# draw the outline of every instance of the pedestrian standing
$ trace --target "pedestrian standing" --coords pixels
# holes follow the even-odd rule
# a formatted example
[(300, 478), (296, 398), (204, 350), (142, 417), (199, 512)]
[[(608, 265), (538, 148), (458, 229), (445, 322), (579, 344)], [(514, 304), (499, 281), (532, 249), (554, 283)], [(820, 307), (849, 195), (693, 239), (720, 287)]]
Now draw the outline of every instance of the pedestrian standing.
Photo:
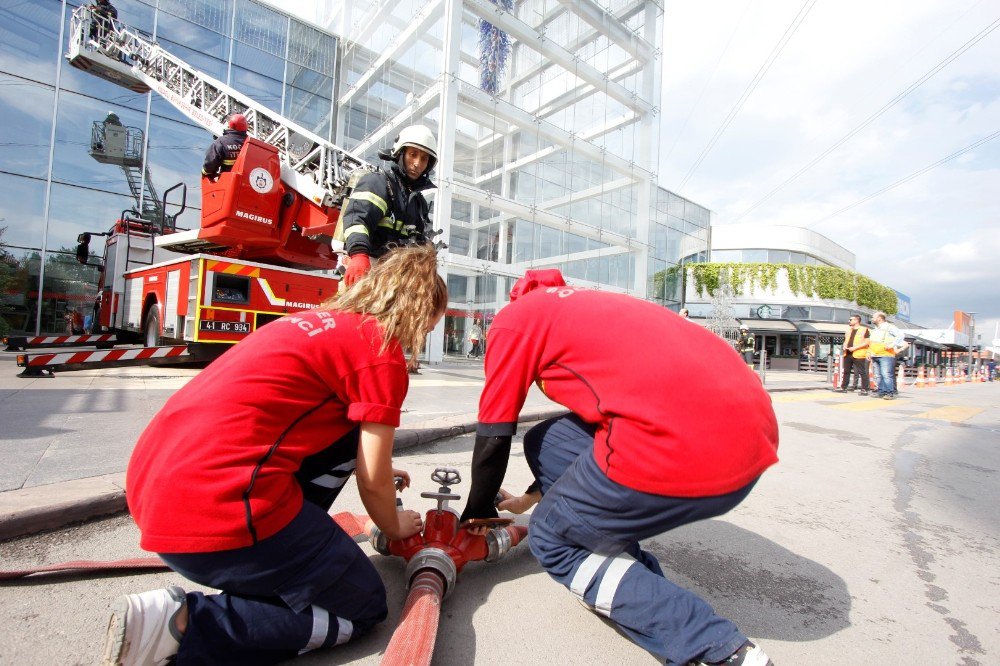
[(876, 328), (871, 332), (869, 344), (871, 357), (874, 367), (877, 390), (877, 396), (887, 400), (893, 400), (897, 394), (895, 377), (896, 363), (896, 355), (905, 349), (908, 345), (905, 341), (904, 337), (897, 328), (888, 322), (886, 313), (880, 311), (873, 314), (872, 320)]
[(739, 335), (736, 346), (737, 350), (742, 356), (748, 367), (753, 368), (755, 347), (755, 336), (751, 334), (748, 325), (744, 324), (740, 326)]
[[(838, 391), (857, 390), (860, 395), (868, 395), (869, 383), (867, 358), (870, 334), (868, 329), (861, 325), (861, 315), (854, 314), (849, 317), (849, 329), (843, 344), (842, 381)], [(854, 386), (849, 389), (852, 371), (854, 376)]]
[(479, 359), (481, 352), (482, 327), (479, 324), (478, 320), (474, 320), (469, 332), (470, 350), (468, 357)]
[[(639, 542), (680, 526), (727, 513), (747, 496), (764, 470), (777, 461), (778, 429), (768, 394), (727, 342), (701, 326), (692, 326), (660, 306), (625, 295), (568, 287), (557, 269), (530, 271), (513, 286), (510, 303), (501, 310), (490, 325), (469, 496), (462, 519), (497, 517), (494, 502), (505, 473), (520, 411), (533, 384), (572, 413), (535, 425), (524, 437), (524, 454), (536, 481), (520, 497), (503, 490), (499, 509), (523, 511), (539, 501), (531, 518), (528, 541), (532, 552), (546, 571), (588, 608), (609, 619), (632, 640), (667, 664), (718, 663), (760, 666), (771, 664), (762, 650), (698, 596), (668, 580), (655, 557), (640, 548)], [(649, 354), (649, 339), (656, 340), (659, 353)], [(718, 418), (720, 405), (726, 405), (726, 418)]]
[(155, 552), (173, 571), (220, 593), (185, 592), (180, 586), (125, 596), (113, 607), (103, 663), (120, 664), (272, 664), (315, 649), (339, 645), (365, 633), (388, 615), (384, 585), (364, 552), (328, 515), (331, 505), (352, 474), (357, 476), (358, 491), (372, 521), (392, 540), (415, 535), (423, 526), (418, 512), (396, 510), (394, 475), (409, 486), (409, 474), (392, 466), (392, 445), (409, 382), (404, 348), (416, 353), (447, 307), (447, 288), (438, 274), (435, 249), (426, 245), (399, 249), (384, 258), (364, 282), (324, 302), (320, 308), (288, 315), (254, 331), (172, 396), (141, 435), (129, 462), (126, 480), (129, 509), (140, 530), (142, 549)]

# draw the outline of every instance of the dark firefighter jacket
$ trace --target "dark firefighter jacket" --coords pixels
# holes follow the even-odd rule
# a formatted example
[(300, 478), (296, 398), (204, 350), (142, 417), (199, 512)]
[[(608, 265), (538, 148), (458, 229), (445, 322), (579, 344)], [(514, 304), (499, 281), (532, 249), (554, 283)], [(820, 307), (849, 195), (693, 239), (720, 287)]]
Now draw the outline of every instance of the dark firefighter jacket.
[(202, 172), (206, 176), (213, 177), (222, 172), (227, 172), (231, 170), (247, 137), (246, 133), (231, 129), (225, 129), (223, 135), (214, 141), (207, 150)]
[(755, 336), (751, 334), (741, 334), (737, 342), (737, 348), (739, 352), (755, 351)]
[(363, 175), (343, 206), (343, 230), (347, 255), (364, 254), (378, 258), (388, 251), (390, 245), (394, 245), (425, 241), (425, 230), (430, 228), (428, 203), (421, 192), (436, 187), (424, 173), (411, 187), (396, 164), (390, 168)]

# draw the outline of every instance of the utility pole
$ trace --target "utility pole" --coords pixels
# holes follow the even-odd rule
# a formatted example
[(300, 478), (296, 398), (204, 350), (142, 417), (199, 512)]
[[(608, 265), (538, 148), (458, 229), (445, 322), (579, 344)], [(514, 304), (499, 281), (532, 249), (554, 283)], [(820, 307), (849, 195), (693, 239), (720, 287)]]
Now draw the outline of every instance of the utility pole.
[(969, 378), (972, 379), (973, 367), (973, 351), (975, 336), (975, 321), (974, 317), (976, 313), (974, 312), (969, 312), (970, 321), (969, 342), (969, 357), (968, 368)]

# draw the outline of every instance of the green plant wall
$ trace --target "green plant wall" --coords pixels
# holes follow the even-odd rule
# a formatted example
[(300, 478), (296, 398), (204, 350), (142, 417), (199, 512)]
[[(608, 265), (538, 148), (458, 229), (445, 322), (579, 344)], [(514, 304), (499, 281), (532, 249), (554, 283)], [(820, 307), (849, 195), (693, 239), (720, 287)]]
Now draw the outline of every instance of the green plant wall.
[(713, 296), (722, 284), (728, 283), (736, 295), (742, 295), (746, 285), (764, 291), (773, 291), (778, 287), (777, 278), (780, 270), (787, 271), (789, 287), (794, 294), (805, 297), (818, 297), (825, 300), (843, 300), (855, 302), (860, 306), (883, 311), (891, 315), (897, 313), (897, 296), (894, 290), (858, 273), (835, 267), (799, 264), (747, 263), (730, 263), (711, 262), (691, 264), (687, 267), (694, 279), (695, 289), (699, 294)]

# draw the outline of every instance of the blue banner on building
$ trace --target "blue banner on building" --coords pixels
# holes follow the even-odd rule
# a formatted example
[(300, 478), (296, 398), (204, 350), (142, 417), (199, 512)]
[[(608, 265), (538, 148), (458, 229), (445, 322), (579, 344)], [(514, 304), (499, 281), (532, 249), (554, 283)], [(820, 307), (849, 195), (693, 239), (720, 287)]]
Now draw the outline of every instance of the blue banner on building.
[(896, 290), (897, 300), (897, 311), (896, 318), (900, 320), (910, 322), (910, 315), (911, 301), (910, 297), (897, 291)]

